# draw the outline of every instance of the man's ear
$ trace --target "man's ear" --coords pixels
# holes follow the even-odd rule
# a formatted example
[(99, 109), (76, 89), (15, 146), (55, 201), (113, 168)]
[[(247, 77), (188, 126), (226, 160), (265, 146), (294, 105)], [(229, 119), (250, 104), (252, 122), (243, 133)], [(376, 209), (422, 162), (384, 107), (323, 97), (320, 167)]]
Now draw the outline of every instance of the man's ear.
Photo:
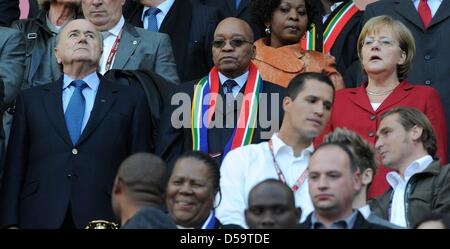
[(373, 169), (367, 168), (369, 169), (365, 169), (362, 174), (361, 178), (362, 184), (367, 186), (369, 184), (373, 181), (374, 173)]
[(283, 104), (282, 108), (283, 106), (283, 110), (285, 113), (292, 102), (292, 100), (289, 96), (285, 96), (283, 99), (282, 106)]
[(409, 132), (410, 132), (411, 137), (413, 140), (414, 141), (418, 140), (422, 135), (423, 131), (423, 128), (416, 125), (412, 127)]
[(113, 194), (119, 194), (123, 192), (123, 183), (121, 179), (119, 178), (121, 177), (116, 177), (114, 183), (112, 191)]
[(358, 167), (358, 169), (356, 171), (356, 173), (355, 171), (353, 175), (354, 183), (354, 189), (356, 192), (360, 191), (361, 187), (362, 187), (361, 172)]
[(58, 47), (55, 47), (54, 49), (54, 53), (58, 64), (61, 64), (62, 62), (62, 61), (59, 55), (59, 51)]

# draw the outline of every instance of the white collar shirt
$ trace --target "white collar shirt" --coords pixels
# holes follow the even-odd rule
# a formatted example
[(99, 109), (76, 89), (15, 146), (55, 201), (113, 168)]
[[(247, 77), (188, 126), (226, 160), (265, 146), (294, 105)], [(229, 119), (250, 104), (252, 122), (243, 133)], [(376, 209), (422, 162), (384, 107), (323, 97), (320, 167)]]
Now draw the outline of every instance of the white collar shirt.
[(394, 224), (403, 227), (407, 227), (406, 212), (404, 202), (405, 204), (405, 199), (404, 199), (408, 181), (414, 175), (421, 172), (426, 169), (433, 160), (431, 156), (427, 155), (416, 160), (411, 163), (405, 170), (403, 179), (400, 174), (395, 171), (389, 172), (386, 177), (387, 181), (392, 188), (393, 192), (392, 201), (390, 205), (390, 214), (389, 221)]
[[(102, 75), (106, 73), (106, 66), (108, 57), (117, 38), (125, 23), (124, 17), (122, 16), (119, 21), (114, 27), (107, 31), (103, 31), (102, 33), (103, 37), (103, 52), (100, 61), (100, 69), (99, 71)], [(111, 69), (113, 68), (112, 66), (114, 63), (115, 58), (118, 52), (118, 50), (111, 62)]]
[[(234, 96), (235, 98), (240, 91), (243, 86), (244, 86), (248, 79), (249, 73), (249, 71), (246, 71), (245, 73), (233, 79), (237, 84), (232, 90), (233, 94), (233, 98)], [(222, 85), (228, 80), (231, 79), (219, 72), (219, 79)], [(223, 88), (224, 93), (225, 93), (225, 89)]]
[[(221, 166), (221, 176), (220, 185), (222, 193), (222, 199), (216, 211), (216, 217), (220, 220), (222, 224), (233, 224), (248, 228), (245, 222), (244, 211), (248, 206), (248, 194), (253, 187), (260, 182), (267, 179), (278, 179), (277, 171), (274, 166), (272, 155), (269, 149), (268, 142), (262, 142), (262, 143), (243, 146), (229, 152), (225, 158)], [(307, 168), (309, 162), (310, 156), (314, 149), (312, 144), (301, 152), (300, 156), (296, 157), (294, 155), (293, 149), (282, 141), (276, 133), (272, 137), (274, 156), (287, 182), (288, 186), (292, 187)], [(295, 193), (295, 204), (302, 209), (302, 214), (301, 221), (304, 221), (309, 214), (314, 210), (309, 192), (307, 179)]]
[(363, 215), (363, 217), (367, 220), (371, 213), (371, 210), (369, 205), (367, 203), (366, 205), (359, 208), (358, 207), (358, 211)]

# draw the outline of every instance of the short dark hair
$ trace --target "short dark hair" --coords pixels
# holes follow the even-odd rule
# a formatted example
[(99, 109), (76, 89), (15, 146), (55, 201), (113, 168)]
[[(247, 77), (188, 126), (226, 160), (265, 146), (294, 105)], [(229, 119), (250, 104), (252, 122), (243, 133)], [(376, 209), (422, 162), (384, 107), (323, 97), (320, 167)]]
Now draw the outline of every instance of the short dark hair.
[(381, 121), (388, 116), (398, 113), (399, 121), (406, 131), (408, 131), (415, 126), (421, 127), (423, 130), (419, 140), (423, 145), (428, 154), (435, 158), (436, 158), (437, 146), (437, 140), (432, 126), (429, 120), (425, 114), (415, 108), (402, 106), (397, 106), (382, 114), (381, 117)]
[(167, 167), (164, 161), (157, 156), (149, 153), (142, 153), (144, 152), (134, 154), (126, 158), (120, 165), (117, 175), (118, 179), (123, 183), (127, 190), (128, 195), (134, 200), (140, 202), (146, 202), (149, 194), (161, 198), (157, 200), (161, 205), (167, 179)]
[(359, 170), (357, 158), (356, 157), (349, 147), (348, 145), (342, 143), (336, 142), (324, 142), (316, 149), (314, 151), (311, 155), (312, 156), (313, 155), (322, 148), (330, 146), (336, 146), (346, 153), (346, 154), (349, 158), (350, 164), (350, 169), (352, 173), (354, 173)]
[[(264, 185), (274, 185), (278, 186), (284, 190), (287, 195), (289, 204), (292, 205), (293, 208), (295, 208), (295, 199), (294, 194), (290, 187), (285, 183), (277, 179), (269, 178), (271, 179), (267, 179), (260, 182), (254, 186), (252, 188), (249, 193), (248, 197), (248, 201), (250, 201), (250, 197), (251, 197), (253, 192), (260, 187)], [(247, 204), (250, 205), (250, 203)]]
[[(261, 30), (259, 31), (264, 35), (265, 23), (270, 22), (272, 18), (274, 12), (278, 7), (281, 4), (281, 0), (252, 0), (250, 6), (253, 21), (256, 23)], [(313, 16), (312, 8), (309, 2), (305, 0), (305, 6), (308, 19), (307, 30), (311, 29), (312, 24)]]
[(209, 169), (213, 177), (214, 178), (212, 178), (214, 191), (219, 194), (220, 200), (221, 198), (220, 181), (220, 166), (218, 162), (208, 154), (200, 151), (188, 151), (184, 153), (176, 160), (175, 164), (183, 159), (193, 158), (205, 164)]
[[(308, 80), (316, 80), (325, 84), (329, 85), (333, 89), (333, 93), (335, 92), (335, 88), (332, 81), (331, 80), (326, 74), (314, 72), (305, 72), (297, 75), (291, 80), (287, 88), (287, 93), (289, 97), (293, 100), (294, 100), (303, 89), (304, 87), (304, 83)], [(334, 93), (333, 95), (333, 100), (334, 98)]]

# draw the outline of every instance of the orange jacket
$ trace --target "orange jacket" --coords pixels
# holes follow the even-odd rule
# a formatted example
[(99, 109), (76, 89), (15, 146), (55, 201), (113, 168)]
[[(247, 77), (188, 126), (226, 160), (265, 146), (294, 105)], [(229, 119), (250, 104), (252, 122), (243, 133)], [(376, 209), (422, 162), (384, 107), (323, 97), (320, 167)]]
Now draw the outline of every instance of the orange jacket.
[(303, 50), (297, 42), (297, 44), (289, 45), (278, 48), (274, 48), (266, 45), (263, 38), (258, 40), (254, 44), (256, 47), (256, 56), (253, 61), (259, 69), (262, 79), (279, 85), (285, 87), (287, 87), (291, 79), (300, 73), (305, 72), (321, 72), (325, 73), (329, 76), (337, 90), (345, 87), (342, 76), (335, 68), (335, 58), (315, 51)]

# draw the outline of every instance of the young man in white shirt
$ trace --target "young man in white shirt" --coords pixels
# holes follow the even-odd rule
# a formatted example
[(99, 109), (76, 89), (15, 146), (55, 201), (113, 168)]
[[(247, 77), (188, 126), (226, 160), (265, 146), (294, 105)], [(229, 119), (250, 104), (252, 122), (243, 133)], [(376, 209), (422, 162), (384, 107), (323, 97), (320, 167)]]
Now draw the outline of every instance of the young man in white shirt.
[(386, 193), (371, 201), (371, 208), (377, 215), (397, 225), (404, 227), (412, 227), (424, 216), (431, 212), (444, 213), (450, 212), (450, 167), (446, 165), (441, 167), (435, 155), (437, 149), (436, 144), (436, 137), (429, 121), (424, 114), (414, 108), (402, 107), (397, 107), (381, 115), (381, 122), (377, 134), (378, 138), (375, 147), (384, 165), (394, 170), (387, 174), (386, 178), (391, 187)]
[(288, 94), (283, 100), (284, 118), (279, 133), (274, 134), (270, 141), (238, 148), (230, 152), (222, 163), (221, 170), (221, 179), (222, 199), (217, 210), (217, 217), (224, 224), (238, 225), (246, 228), (244, 212), (248, 205), (247, 200), (251, 188), (261, 181), (271, 178), (279, 179), (294, 190), (296, 206), (302, 208), (302, 220), (314, 209), (308, 192), (307, 175), (307, 168), (310, 154), (314, 149), (312, 142), (314, 137), (321, 133), (329, 118), (334, 96), (334, 87), (330, 79), (325, 75), (318, 73), (304, 73), (295, 77), (290, 83), (287, 90)]

